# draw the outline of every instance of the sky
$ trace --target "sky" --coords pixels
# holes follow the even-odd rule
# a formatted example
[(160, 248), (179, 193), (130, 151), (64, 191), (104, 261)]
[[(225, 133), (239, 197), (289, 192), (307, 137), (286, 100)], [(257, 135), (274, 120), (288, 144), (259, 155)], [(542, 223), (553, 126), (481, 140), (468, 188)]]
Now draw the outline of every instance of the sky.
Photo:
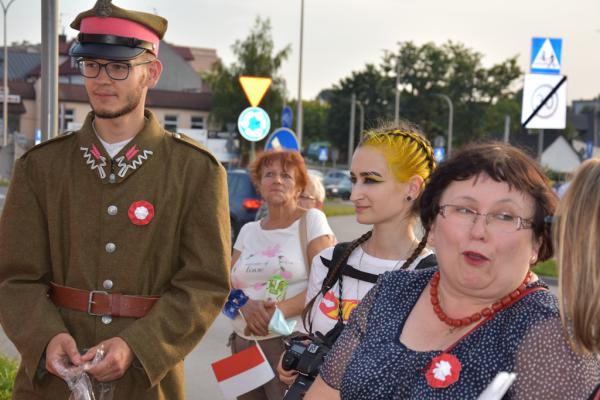
[[(529, 71), (531, 37), (555, 37), (563, 39), (562, 73), (568, 76), (568, 100), (587, 99), (600, 95), (600, 0), (304, 0), (304, 39), (302, 99), (312, 99), (323, 89), (330, 87), (368, 63), (379, 63), (385, 50), (397, 50), (397, 42), (410, 40), (419, 45), (428, 42), (439, 44), (452, 40), (483, 54), (483, 64), (487, 67), (517, 55), (522, 70)], [(120, 7), (158, 13), (170, 21), (165, 39), (173, 44), (213, 48), (226, 64), (236, 61), (230, 47), (236, 40), (246, 38), (257, 16), (270, 18), (276, 50), (291, 43), (292, 53), (282, 67), (281, 74), (286, 79), (289, 98), (297, 98), (301, 0), (113, 0)], [(8, 42), (25, 40), (41, 42), (41, 0), (15, 0), (8, 12)], [(93, 6), (96, 0), (56, 0), (59, 4), (60, 20), (70, 38), (77, 34), (68, 26), (78, 13)]]

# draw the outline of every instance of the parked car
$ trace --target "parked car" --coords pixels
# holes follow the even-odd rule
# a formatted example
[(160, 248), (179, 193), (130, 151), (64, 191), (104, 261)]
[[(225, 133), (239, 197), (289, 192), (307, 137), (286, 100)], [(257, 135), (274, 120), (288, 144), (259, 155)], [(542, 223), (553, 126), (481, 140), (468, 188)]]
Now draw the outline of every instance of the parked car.
[(326, 196), (330, 198), (337, 197), (347, 200), (349, 199), (351, 194), (352, 188), (352, 183), (349, 177), (346, 176), (332, 183), (325, 185)]
[(232, 170), (227, 173), (229, 197), (230, 218), (232, 242), (234, 242), (242, 226), (246, 223), (255, 220), (256, 214), (262, 203), (261, 197), (257, 193), (251, 180), (250, 175), (246, 170)]
[(330, 185), (336, 183), (345, 178), (350, 178), (350, 171), (348, 170), (332, 169), (327, 172), (324, 176), (323, 182), (324, 186)]

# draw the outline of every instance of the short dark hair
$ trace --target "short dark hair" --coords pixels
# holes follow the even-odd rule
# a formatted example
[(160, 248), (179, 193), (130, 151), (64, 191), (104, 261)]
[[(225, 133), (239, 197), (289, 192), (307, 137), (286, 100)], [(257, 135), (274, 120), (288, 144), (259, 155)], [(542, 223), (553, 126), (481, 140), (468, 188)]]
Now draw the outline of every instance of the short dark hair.
[(538, 260), (543, 261), (552, 257), (553, 251), (551, 228), (549, 224), (545, 222), (545, 217), (553, 215), (557, 202), (557, 198), (549, 185), (546, 175), (538, 163), (521, 150), (513, 146), (499, 142), (485, 142), (466, 145), (433, 172), (420, 200), (420, 214), (422, 223), (427, 233), (439, 211), (439, 204), (442, 195), (451, 183), (455, 181), (464, 181), (484, 173), (488, 175), (495, 181), (507, 183), (512, 190), (513, 188), (534, 198), (535, 210), (532, 229), (535, 237), (541, 244), (538, 254)]
[(261, 175), (263, 167), (268, 166), (275, 162), (279, 162), (284, 170), (288, 170), (292, 168), (296, 170), (295, 183), (296, 187), (303, 191), (306, 187), (308, 180), (308, 175), (303, 157), (297, 151), (266, 151), (259, 155), (250, 167), (251, 177), (253, 183), (258, 192), (260, 188)]

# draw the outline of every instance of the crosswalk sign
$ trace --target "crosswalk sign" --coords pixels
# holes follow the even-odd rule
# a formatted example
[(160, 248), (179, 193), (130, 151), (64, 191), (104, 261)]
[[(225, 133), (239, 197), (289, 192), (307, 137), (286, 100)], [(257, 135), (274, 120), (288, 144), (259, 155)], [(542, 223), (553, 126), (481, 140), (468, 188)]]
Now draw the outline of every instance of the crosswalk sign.
[(562, 39), (556, 38), (533, 38), (532, 41), (531, 64), (530, 69), (531, 73), (552, 74), (560, 74), (562, 59)]

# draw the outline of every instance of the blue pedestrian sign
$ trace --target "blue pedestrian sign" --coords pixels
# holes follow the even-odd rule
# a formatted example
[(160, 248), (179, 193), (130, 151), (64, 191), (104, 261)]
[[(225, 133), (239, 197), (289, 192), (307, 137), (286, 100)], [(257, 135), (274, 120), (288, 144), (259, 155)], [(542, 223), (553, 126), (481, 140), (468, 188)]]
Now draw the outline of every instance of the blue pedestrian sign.
[(287, 128), (279, 128), (272, 133), (269, 137), (265, 146), (265, 151), (272, 150), (288, 150), (299, 151), (299, 143), (297, 138), (295, 134), (291, 129)]
[(285, 106), (282, 111), (281, 118), (281, 123), (282, 127), (286, 128), (290, 128), (292, 127), (293, 119), (293, 112), (290, 106)]
[(242, 137), (252, 142), (259, 141), (266, 137), (270, 129), (270, 119), (266, 111), (259, 107), (247, 107), (240, 115), (238, 119), (238, 129)]
[(531, 66), (530, 69), (531, 73), (552, 74), (560, 74), (560, 72), (562, 61), (562, 39), (558, 38), (532, 38)]
[(434, 157), (437, 163), (440, 163), (444, 161), (445, 159), (445, 148), (443, 147), (435, 147), (434, 150)]
[(594, 148), (592, 140), (588, 140), (586, 144), (586, 148), (585, 159), (589, 159), (593, 157), (593, 148)]
[(319, 161), (324, 162), (328, 160), (328, 147), (324, 146), (323, 146), (319, 148), (319, 155), (318, 157)]

